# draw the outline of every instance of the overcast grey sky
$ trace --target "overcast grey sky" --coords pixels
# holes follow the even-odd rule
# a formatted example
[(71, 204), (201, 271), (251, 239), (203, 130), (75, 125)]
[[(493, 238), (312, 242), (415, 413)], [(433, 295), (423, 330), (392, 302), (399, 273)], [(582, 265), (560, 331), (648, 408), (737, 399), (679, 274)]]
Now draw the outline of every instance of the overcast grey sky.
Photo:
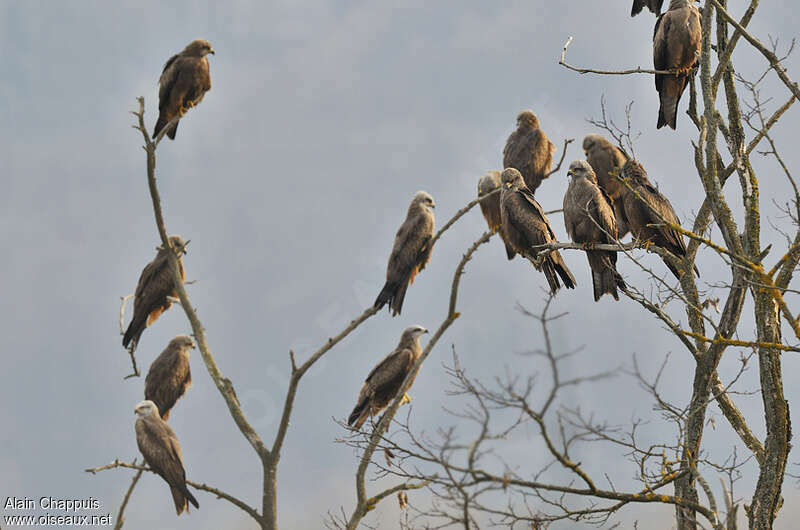
[[(594, 130), (584, 119), (599, 116), (600, 95), (605, 94), (611, 115), (621, 120), (626, 102), (632, 101), (637, 156), (687, 223), (703, 200), (689, 146), (696, 133), (680, 107), (677, 132), (656, 129), (657, 97), (650, 76), (610, 77), (580, 76), (556, 65), (564, 40), (574, 35), (568, 58), (573, 64), (615, 68), (651, 65), (652, 15), (629, 18), (630, 1), (404, 2), (403, 8), (369, 1), (299, 2), (15, 2), (0, 0), (0, 116), (0, 131), (2, 286), (0, 349), (4, 360), (0, 399), (0, 497), (97, 497), (104, 512), (116, 512), (132, 474), (123, 469), (90, 476), (82, 469), (136, 457), (133, 407), (142, 399), (143, 379), (122, 380), (130, 368), (118, 331), (119, 299), (132, 292), (158, 241), (148, 193), (140, 134), (130, 128), (137, 95), (146, 97), (148, 128), (157, 117), (157, 80), (164, 62), (194, 38), (208, 38), (217, 52), (211, 58), (212, 89), (181, 123), (176, 140), (159, 148), (158, 175), (168, 229), (192, 240), (185, 262), (190, 292), (221, 370), (234, 384), (247, 416), (266, 440), (272, 440), (289, 373), (288, 349), (303, 359), (371, 303), (382, 285), (392, 240), (414, 192), (424, 188), (436, 198), (438, 226), (475, 196), (478, 176), (501, 165), (501, 150), (521, 108), (532, 108), (555, 145), (574, 137), (566, 161), (582, 158), (581, 138)], [(402, 328), (416, 323), (434, 329), (445, 315), (451, 273), (464, 251), (486, 228), (476, 207), (438, 242), (430, 264), (409, 290), (401, 317), (378, 314), (345, 340), (303, 379), (279, 472), (279, 519), (282, 528), (320, 528), (326, 512), (353, 509), (356, 454), (333, 440), (345, 433), (332, 420), (345, 418), (370, 367), (395, 346)], [(491, 240), (468, 265), (459, 300), (461, 315), (431, 356), (414, 385), (412, 419), (417, 429), (429, 431), (453, 421), (441, 408), (459, 405), (444, 392), (451, 343), (470, 374), (488, 379), (508, 368), (527, 375), (542, 369), (537, 359), (518, 355), (541, 345), (539, 328), (513, 310), (517, 301), (535, 312), (541, 309), (545, 279), (519, 259), (507, 263), (501, 243)], [(593, 302), (586, 257), (572, 251), (564, 256), (580, 285), (559, 295), (553, 310), (571, 313), (552, 327), (557, 348), (587, 347), (566, 368), (574, 376), (630, 363), (633, 354), (651, 375), (670, 351), (666, 394), (682, 405), (689, 399), (693, 362), (659, 323), (628, 300)], [(236, 428), (198, 355), (191, 359), (195, 385), (173, 410), (170, 422), (180, 439), (189, 478), (216, 486), (259, 506), (261, 474), (255, 454)], [(126, 528), (251, 529), (254, 523), (230, 505), (198, 491), (200, 510), (176, 519), (165, 482), (150, 473), (142, 478), (128, 507)], [(651, 412), (652, 404), (632, 379), (623, 377), (573, 389), (563, 401), (619, 423), (646, 416), (653, 439), (672, 431)], [(766, 244), (784, 241), (769, 224), (788, 225), (772, 202), (785, 203), (788, 189), (773, 161), (759, 161)], [(180, 308), (173, 308), (143, 334), (137, 354), (144, 370), (173, 336), (191, 331)], [(788, 2), (763, 5), (751, 26), (758, 37), (794, 38), (798, 15)], [(735, 436), (713, 405), (704, 447), (722, 460), (736, 443)], [(593, 471), (616, 470), (621, 485), (634, 476), (615, 452), (588, 448), (580, 457)], [(625, 528), (638, 517), (646, 528), (671, 528), (672, 510), (648, 506), (619, 514)], [(789, 163), (796, 163), (797, 110), (792, 109), (775, 133)], [(566, 185), (565, 168), (544, 183), (536, 195), (545, 209), (559, 208)], [(535, 462), (543, 449), (533, 430), (509, 443), (509, 453)], [(702, 286), (727, 279), (725, 265), (712, 253), (701, 252)], [(759, 395), (735, 397), (760, 437), (764, 431)], [(798, 362), (792, 353), (784, 357), (785, 387), (790, 404), (798, 397)], [(798, 488), (790, 478), (777, 528), (791, 528)], [(369, 518), (387, 528), (397, 527), (397, 502), (386, 501)], [(628, 282), (646, 290), (648, 279), (624, 257), (618, 266)], [(736, 56), (739, 72), (753, 76), (762, 64), (743, 48)], [(730, 350), (719, 371), (726, 382), (738, 367), (738, 353)], [(752, 464), (736, 492), (747, 501), (754, 485)], [(756, 390), (757, 374), (751, 370), (736, 388)], [(567, 239), (561, 216), (550, 218), (559, 239)], [(668, 274), (658, 259), (639, 253), (657, 272)], [(752, 337), (752, 320), (744, 316), (739, 334)], [(786, 100), (785, 90), (769, 85), (777, 100)], [(425, 494), (412, 493), (410, 502), (425, 505)], [(741, 13), (744, 1), (731, 0), (732, 12)], [(727, 191), (734, 201), (739, 195), (733, 182)]]

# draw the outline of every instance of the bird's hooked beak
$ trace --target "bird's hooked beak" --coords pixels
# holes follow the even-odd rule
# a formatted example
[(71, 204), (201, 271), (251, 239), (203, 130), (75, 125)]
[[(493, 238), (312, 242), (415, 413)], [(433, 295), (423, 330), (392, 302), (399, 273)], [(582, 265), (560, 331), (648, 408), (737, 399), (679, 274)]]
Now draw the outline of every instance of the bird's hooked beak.
[[(187, 240), (183, 245), (181, 248), (176, 248), (176, 249), (179, 253), (184, 255), (187, 254), (187, 248), (191, 240)], [(160, 247), (158, 248), (162, 248), (164, 247)]]
[(507, 182), (503, 185), (507, 188), (510, 189), (512, 186), (511, 182)]
[(215, 55), (215, 52), (213, 48), (210, 48), (208, 52), (210, 54)]
[(568, 169), (567, 174), (566, 172), (567, 178), (569, 178), (573, 176), (573, 173), (571, 169)]

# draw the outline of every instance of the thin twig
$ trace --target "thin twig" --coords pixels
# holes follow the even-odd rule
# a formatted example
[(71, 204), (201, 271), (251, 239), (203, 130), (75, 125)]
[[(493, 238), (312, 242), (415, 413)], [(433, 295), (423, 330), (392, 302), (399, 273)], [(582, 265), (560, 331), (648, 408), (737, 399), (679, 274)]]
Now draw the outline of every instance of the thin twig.
[(558, 172), (563, 164), (566, 154), (567, 148), (570, 143), (574, 142), (574, 137), (569, 139), (565, 139), (564, 142), (561, 156), (559, 161), (555, 168), (554, 168), (543, 177), (545, 179)]
[(570, 36), (564, 45), (561, 52), (561, 56), (558, 64), (568, 69), (581, 74), (593, 73), (603, 75), (618, 75), (643, 74), (660, 74), (669, 75), (679, 73), (675, 70), (659, 70), (645, 69), (638, 67), (631, 69), (611, 71), (613, 70), (600, 70), (588, 68), (582, 68), (573, 66), (568, 64), (565, 58), (568, 46), (569, 46), (575, 37)]
[[(121, 530), (124, 524), (124, 512), (134, 489), (144, 470), (140, 469), (134, 476), (130, 485), (124, 497), (117, 514), (114, 530)], [(136, 460), (134, 459), (133, 463), (135, 464)]]

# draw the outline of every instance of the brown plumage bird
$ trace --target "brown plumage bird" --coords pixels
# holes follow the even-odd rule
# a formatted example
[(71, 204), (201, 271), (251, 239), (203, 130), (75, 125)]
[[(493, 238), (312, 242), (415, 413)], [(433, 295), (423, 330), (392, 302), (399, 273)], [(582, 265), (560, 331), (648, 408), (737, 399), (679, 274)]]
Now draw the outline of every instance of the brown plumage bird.
[(555, 148), (539, 125), (538, 119), (532, 111), (524, 110), (517, 116), (517, 129), (508, 137), (503, 153), (503, 168), (516, 168), (521, 173), (526, 186), (531, 192), (535, 192), (552, 168), (553, 159)]
[[(159, 116), (154, 129), (153, 138), (177, 115), (183, 116), (188, 109), (199, 104), (205, 94), (211, 87), (209, 65), (206, 55), (215, 53), (209, 42), (205, 40), (199, 39), (189, 43), (183, 51), (173, 56), (166, 62), (159, 80)], [(166, 133), (170, 139), (174, 139), (177, 131), (178, 121)]]
[(666, 125), (675, 130), (678, 103), (688, 83), (691, 71), (697, 63), (701, 48), (702, 36), (700, 14), (698, 10), (693, 4), (694, 0), (670, 0), (669, 9), (656, 21), (653, 42), (654, 69), (659, 70), (677, 70), (678, 74), (655, 74), (655, 83), (660, 100), (657, 129)]
[[(492, 196), (480, 202), (480, 208), (489, 228), (492, 233), (499, 233), (501, 238), (505, 246), (507, 255), (509, 260), (513, 259), (517, 253), (505, 242), (502, 230), (500, 230), (501, 222), (500, 199), (501, 193), (494, 193)], [(479, 179), (478, 186), (478, 196), (482, 197), (495, 190), (501, 188), (502, 184), (500, 175), (501, 171), (493, 170), (488, 172)]]
[[(614, 212), (609, 199), (605, 193), (598, 185), (594, 171), (587, 161), (581, 160), (572, 162), (567, 173), (571, 178), (563, 201), (565, 227), (573, 242), (588, 244), (596, 243), (607, 244), (614, 243), (617, 237), (617, 230)], [(617, 288), (625, 289), (626, 285), (616, 269), (617, 253), (612, 251), (587, 250), (586, 254), (592, 272), (594, 300), (598, 301), (603, 294), (609, 293), (615, 300), (619, 300)]]
[(170, 341), (168, 345), (158, 357), (152, 362), (145, 380), (145, 399), (154, 402), (160, 413), (162, 420), (167, 421), (172, 407), (185, 393), (192, 383), (189, 360), (189, 351), (195, 347), (194, 341), (188, 335), (178, 335)]
[(177, 515), (181, 514), (184, 510), (189, 513), (187, 500), (193, 504), (195, 508), (199, 508), (199, 504), (187, 487), (181, 449), (177, 437), (171, 427), (160, 418), (156, 405), (151, 401), (144, 400), (137, 405), (135, 411), (138, 417), (135, 424), (137, 444), (143, 456), (149, 467), (166, 481), (170, 488)]
[(657, 16), (660, 16), (661, 12), (662, 5), (664, 0), (633, 0), (631, 11), (631, 17), (638, 15), (644, 7), (647, 7), (651, 12)]
[[(348, 418), (348, 425), (356, 429), (360, 429), (366, 419), (375, 415), (389, 405), (401, 389), (403, 382), (422, 352), (422, 348), (419, 342), (420, 335), (428, 332), (423, 326), (412, 326), (403, 331), (398, 346), (377, 365), (372, 370), (368, 375), (360, 391), (356, 405)], [(406, 393), (403, 399), (403, 403), (411, 401)]]
[[(523, 255), (532, 253), (532, 247), (557, 241), (550, 224), (533, 194), (525, 185), (519, 171), (513, 168), (503, 170), (501, 177), (503, 186), (501, 193), (501, 229), (504, 239), (514, 251)], [(560, 287), (559, 275), (567, 288), (574, 288), (576, 284), (575, 279), (563, 260), (558, 250), (552, 250), (542, 261), (540, 266), (536, 265), (538, 270), (543, 271), (554, 295)]]
[[(141, 335), (145, 328), (152, 324), (162, 313), (171, 307), (172, 303), (168, 297), (177, 298), (173, 276), (169, 266), (168, 253), (173, 250), (159, 246), (155, 258), (145, 266), (139, 278), (134, 297), (134, 308), (133, 317), (124, 335), (122, 342), (123, 346), (134, 351)], [(178, 235), (169, 236), (170, 245), (182, 254), (186, 253), (187, 242)], [(181, 280), (185, 282), (185, 271), (182, 256), (178, 256), (178, 263)]]
[(621, 195), (624, 188), (614, 175), (619, 173), (626, 160), (625, 156), (622, 151), (600, 134), (590, 134), (583, 139), (583, 147), (587, 161), (594, 171), (598, 184), (611, 200), (617, 224), (618, 238), (622, 239), (629, 231), (628, 225), (624, 215), (624, 209), (622, 208)]
[[(501, 222), (500, 216), (499, 193), (495, 193), (494, 195), (478, 203), (489, 228), (492, 233), (496, 233), (499, 229)], [(483, 175), (479, 180), (478, 185), (478, 198), (482, 197), (501, 187), (500, 171), (492, 170)]]
[(435, 220), (433, 211), (435, 204), (433, 197), (425, 191), (419, 191), (415, 195), (410, 204), (405, 220), (397, 232), (387, 266), (386, 281), (374, 304), (375, 309), (381, 309), (387, 302), (394, 316), (400, 314), (407, 288), (412, 284), (416, 275), (425, 268), (430, 259), (431, 254)]
[[(649, 242), (667, 250), (679, 259), (686, 257), (686, 246), (681, 233), (670, 227), (664, 226), (664, 222), (680, 226), (680, 222), (669, 200), (665, 197), (651, 184), (643, 167), (638, 161), (628, 160), (622, 169), (622, 176), (629, 184), (631, 189), (626, 188), (623, 194), (623, 205), (633, 236), (640, 242)], [(680, 279), (682, 272), (665, 258), (663, 261), (676, 278)], [(695, 266), (695, 273), (699, 274)]]

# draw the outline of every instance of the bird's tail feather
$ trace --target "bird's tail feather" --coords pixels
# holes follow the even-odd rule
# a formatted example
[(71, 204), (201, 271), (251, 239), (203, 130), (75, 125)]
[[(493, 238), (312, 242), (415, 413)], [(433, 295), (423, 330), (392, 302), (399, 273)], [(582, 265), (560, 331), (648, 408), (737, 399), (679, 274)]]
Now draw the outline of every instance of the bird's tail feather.
[(507, 259), (509, 260), (513, 260), (516, 255), (516, 251), (507, 243), (504, 240), (504, 243), (506, 251)]
[(375, 301), (374, 308), (379, 310), (388, 303), (392, 312), (393, 316), (399, 315), (401, 312), (408, 284), (399, 284), (387, 281)]
[(592, 272), (594, 301), (597, 301), (606, 293), (610, 294), (615, 300), (619, 300), (617, 288), (624, 290), (627, 287), (624, 281), (617, 271), (614, 264), (615, 256), (612, 252), (610, 256), (604, 253), (587, 252), (587, 257), (589, 261)]
[[(184, 491), (184, 495), (189, 502), (197, 509), (199, 509), (199, 504), (198, 502), (191, 492), (185, 486)], [(188, 512), (188, 505), (187, 507), (187, 514)]]
[(374, 303), (374, 309), (380, 309), (388, 303), (391, 305), (395, 292), (395, 285), (391, 283), (387, 280), (379, 294), (376, 299)]
[(680, 280), (681, 276), (682, 276), (680, 272), (676, 266), (668, 260), (664, 258), (664, 262), (668, 268), (676, 278), (676, 279)]
[(348, 426), (351, 426), (355, 429), (359, 429), (365, 420), (367, 416), (365, 413), (367, 405), (367, 400), (363, 400), (365, 401), (361, 401), (356, 405), (348, 418)]
[(576, 285), (576, 281), (570, 270), (566, 265), (560, 253), (556, 250), (550, 253), (550, 257), (553, 263), (555, 270), (561, 278), (564, 283), (564, 286), (569, 289), (574, 289)]
[(393, 316), (399, 315), (401, 312), (405, 297), (407, 289), (409, 284), (405, 283), (400, 285), (397, 289), (395, 293), (394, 299), (392, 304)]
[(662, 93), (657, 124), (657, 129), (659, 129), (666, 125), (675, 130), (676, 128), (676, 122), (678, 102), (678, 98), (672, 97)]
[[(167, 125), (168, 121), (166, 114), (160, 113), (157, 121), (151, 138), (155, 138), (163, 128)], [(166, 134), (170, 139), (174, 140), (179, 122), (176, 122), (175, 124)]]
[(145, 327), (146, 322), (140, 319), (134, 318), (130, 323), (123, 337), (122, 343), (123, 347), (127, 348), (129, 344), (132, 344), (131, 349), (135, 350), (139, 339)]
[(166, 117), (162, 112), (159, 116), (154, 128), (152, 135), (152, 138), (155, 138), (161, 130), (165, 126), (167, 122)]
[(554, 296), (561, 287), (555, 270), (554, 265), (550, 259), (548, 259), (543, 262), (542, 266), (542, 270), (549, 284), (550, 290)]
[(185, 509), (188, 514), (188, 507), (187, 503), (186, 498), (183, 493), (178, 487), (174, 486), (170, 486), (171, 491), (177, 515), (181, 515)]

